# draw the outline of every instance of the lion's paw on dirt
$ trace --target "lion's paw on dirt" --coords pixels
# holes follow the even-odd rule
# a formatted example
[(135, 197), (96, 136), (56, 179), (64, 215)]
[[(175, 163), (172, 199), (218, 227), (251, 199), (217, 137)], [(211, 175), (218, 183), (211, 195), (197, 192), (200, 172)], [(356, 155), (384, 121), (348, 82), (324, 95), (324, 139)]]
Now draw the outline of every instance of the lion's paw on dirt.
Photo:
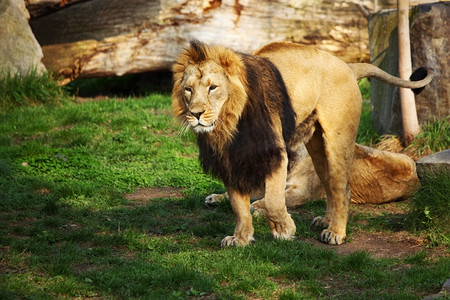
[(315, 226), (324, 228), (328, 227), (329, 223), (329, 222), (325, 217), (319, 216), (317, 217), (315, 217), (311, 222), (311, 226)]
[(319, 237), (319, 241), (320, 241), (327, 244), (335, 245), (339, 245), (343, 243), (345, 238), (345, 235), (343, 234), (337, 234), (334, 232), (328, 229), (324, 229), (326, 230), (323, 230)]
[(248, 240), (234, 236), (226, 236), (221, 242), (221, 247), (238, 246), (245, 246), (255, 242), (256, 240), (252, 237)]

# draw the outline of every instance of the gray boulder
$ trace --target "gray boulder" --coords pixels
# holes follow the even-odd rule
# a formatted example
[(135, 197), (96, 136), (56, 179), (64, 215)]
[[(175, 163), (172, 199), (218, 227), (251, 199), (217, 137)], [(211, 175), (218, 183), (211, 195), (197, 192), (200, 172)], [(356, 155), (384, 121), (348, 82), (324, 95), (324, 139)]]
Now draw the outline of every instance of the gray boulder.
[(446, 172), (450, 173), (450, 149), (448, 149), (443, 151), (426, 156), (417, 161), (416, 168), (420, 180), (425, 174), (430, 173)]
[(0, 0), (0, 77), (8, 73), (26, 75), (33, 67), (39, 73), (46, 70), (41, 61), (43, 54), (40, 46), (34, 36), (28, 23), (29, 15), (25, 7), (24, 1), (10, 0)]

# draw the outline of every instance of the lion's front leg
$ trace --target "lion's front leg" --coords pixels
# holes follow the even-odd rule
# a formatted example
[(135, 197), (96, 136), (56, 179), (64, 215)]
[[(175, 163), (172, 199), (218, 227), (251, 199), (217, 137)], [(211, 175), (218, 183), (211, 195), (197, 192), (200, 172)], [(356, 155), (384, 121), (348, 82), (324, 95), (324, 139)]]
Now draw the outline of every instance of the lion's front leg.
[(227, 188), (230, 201), (234, 214), (236, 222), (235, 230), (233, 236), (228, 236), (223, 239), (221, 243), (221, 247), (228, 246), (244, 246), (254, 241), (253, 235), (254, 231), (252, 223), (252, 217), (250, 211), (250, 194), (244, 194), (239, 192), (232, 188)]
[(287, 210), (285, 203), (285, 191), (287, 172), (287, 166), (288, 162), (286, 154), (283, 152), (283, 158), (280, 167), (272, 174), (266, 178), (265, 185), (266, 189), (265, 191), (264, 206), (268, 223), (272, 234), (275, 239), (284, 239), (288, 240), (292, 239), (295, 234), (296, 230), (295, 224)]

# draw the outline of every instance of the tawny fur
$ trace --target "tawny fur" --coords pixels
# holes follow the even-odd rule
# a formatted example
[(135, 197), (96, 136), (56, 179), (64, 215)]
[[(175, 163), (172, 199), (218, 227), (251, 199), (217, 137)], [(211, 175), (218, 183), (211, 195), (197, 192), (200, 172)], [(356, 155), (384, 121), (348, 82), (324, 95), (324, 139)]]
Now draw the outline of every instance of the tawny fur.
[[(222, 178), (225, 184), (236, 219), (236, 227), (233, 235), (222, 239), (222, 246), (245, 245), (253, 241), (253, 227), (249, 210), (250, 194), (259, 189), (264, 188), (264, 201), (260, 203), (264, 207), (268, 224), (275, 239), (291, 239), (295, 233), (296, 227), (286, 208), (285, 201), (285, 189), (289, 159), (295, 158), (296, 144), (304, 143), (312, 159), (316, 172), (323, 183), (327, 197), (327, 209), (324, 217), (315, 217), (312, 224), (326, 227), (318, 238), (322, 241), (331, 244), (341, 244), (345, 238), (350, 198), (349, 179), (353, 158), (354, 146), (361, 108), (361, 97), (357, 82), (357, 77), (373, 75), (373, 67), (362, 64), (349, 66), (339, 59), (325, 52), (312, 48), (289, 43), (273, 43), (263, 47), (250, 56), (217, 46), (208, 46), (198, 41), (192, 41), (190, 47), (182, 53), (173, 68), (174, 82), (172, 107), (175, 115), (197, 134), (201, 163), (205, 170)], [(376, 73), (388, 82), (399, 85), (408, 85), (406, 81)]]

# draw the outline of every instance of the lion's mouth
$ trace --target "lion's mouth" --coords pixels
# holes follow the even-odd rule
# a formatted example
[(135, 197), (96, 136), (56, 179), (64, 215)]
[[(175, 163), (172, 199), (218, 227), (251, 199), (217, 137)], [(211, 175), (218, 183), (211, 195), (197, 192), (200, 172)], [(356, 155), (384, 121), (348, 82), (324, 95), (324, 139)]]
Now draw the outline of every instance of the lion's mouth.
[(195, 122), (191, 122), (191, 128), (197, 133), (208, 133), (212, 131), (215, 127), (216, 123), (216, 121), (210, 122), (206, 122), (205, 120), (199, 119), (201, 120), (195, 120)]
[(198, 123), (197, 125), (193, 126), (192, 125), (193, 130), (197, 133), (206, 133), (210, 132), (214, 129), (215, 125), (215, 122), (211, 124), (204, 124)]

